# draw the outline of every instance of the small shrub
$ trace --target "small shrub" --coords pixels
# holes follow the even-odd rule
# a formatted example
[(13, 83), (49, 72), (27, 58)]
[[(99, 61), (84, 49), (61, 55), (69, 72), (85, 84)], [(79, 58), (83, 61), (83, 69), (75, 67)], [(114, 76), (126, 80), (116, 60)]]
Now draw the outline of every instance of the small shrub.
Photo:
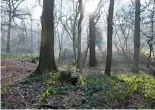
[(60, 73), (58, 72), (52, 72), (48, 73), (48, 80), (46, 85), (47, 89), (46, 91), (42, 93), (40, 102), (41, 104), (49, 102), (48, 101), (48, 99), (50, 95), (55, 95), (56, 94), (56, 90), (55, 92), (53, 85), (54, 87), (54, 83), (55, 84), (59, 81)]

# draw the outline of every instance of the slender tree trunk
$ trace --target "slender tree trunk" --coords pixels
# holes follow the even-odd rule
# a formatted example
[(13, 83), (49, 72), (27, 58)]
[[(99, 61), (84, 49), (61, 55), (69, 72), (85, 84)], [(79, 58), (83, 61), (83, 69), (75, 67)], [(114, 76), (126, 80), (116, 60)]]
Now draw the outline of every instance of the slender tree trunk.
[[(77, 19), (77, 15), (78, 15), (76, 12), (76, 16), (74, 13), (74, 17), (73, 30), (73, 47), (74, 57), (75, 63), (76, 61), (76, 46), (75, 33), (75, 28)], [(73, 0), (73, 9), (75, 9), (74, 2)]]
[(94, 18), (94, 13), (92, 14), (90, 14), (89, 21), (89, 34), (90, 40), (89, 45), (90, 43), (90, 48), (89, 51), (90, 49), (89, 62), (89, 67), (93, 67), (97, 66), (96, 55), (95, 51), (96, 43), (95, 27)]
[(111, 67), (112, 53), (112, 40), (113, 26), (113, 16), (114, 4), (114, 0), (110, 0), (109, 12), (107, 20), (108, 21), (107, 32), (107, 55), (106, 62), (105, 73), (106, 75), (110, 75)]
[(134, 54), (133, 65), (132, 72), (137, 73), (138, 73), (139, 69), (139, 55), (140, 41), (140, 0), (135, 0), (135, 25), (134, 40)]
[[(154, 0), (153, 13), (152, 11), (151, 22), (151, 31), (153, 40), (152, 43), (152, 50), (153, 58), (154, 56), (154, 50), (153, 46), (155, 42), (153, 44), (153, 42), (155, 38), (154, 27), (155, 29), (154, 25), (155, 15), (154, 11), (155, 13), (155, 0)], [(155, 58), (154, 58), (154, 62), (155, 62)]]
[(128, 55), (126, 53), (124, 48), (122, 46), (122, 51), (126, 59), (128, 67), (130, 67), (130, 61)]
[(155, 7), (155, 3), (153, 9), (153, 10), (151, 14), (152, 14), (150, 19), (151, 21), (151, 37), (149, 41), (148, 39), (148, 43), (150, 51), (148, 58), (148, 62), (147, 66), (149, 69), (150, 65), (150, 61), (152, 57), (151, 54), (152, 52), (154, 55), (153, 47), (154, 33), (154, 15)]
[(148, 68), (150, 67), (150, 62), (152, 49), (152, 43), (151, 45), (149, 41), (148, 40), (149, 44), (148, 42), (149, 46), (149, 50), (150, 48), (148, 59), (147, 69)]
[(116, 42), (114, 42), (115, 47), (116, 47), (118, 53), (120, 51), (118, 47)]
[(73, 28), (73, 48), (75, 63), (77, 58), (75, 57), (77, 57), (76, 54), (76, 46), (75, 33), (75, 28)]
[(78, 21), (78, 49), (77, 56), (77, 60), (76, 65), (77, 63), (76, 67), (76, 71), (82, 72), (81, 61), (81, 29), (82, 31), (81, 26), (83, 18), (83, 6), (82, 2), (83, 4), (82, 0), (79, 0), (79, 5), (80, 17)]
[(59, 49), (59, 53), (58, 64), (60, 64), (61, 52), (62, 54), (61, 50), (62, 50), (60, 46)]
[(89, 29), (87, 29), (87, 46), (83, 56), (82, 63), (83, 68), (85, 65), (85, 64), (87, 57), (88, 51), (90, 46), (89, 45), (90, 40), (89, 35)]
[[(75, 31), (76, 33), (75, 27), (76, 29), (76, 24), (78, 16), (78, 13), (76, 13), (76, 15), (74, 17), (73, 30), (73, 48), (75, 63), (77, 60), (77, 50), (76, 52), (77, 48), (76, 42), (76, 38)], [(74, 3), (73, 2), (73, 4), (74, 4)], [(74, 5), (73, 6), (74, 8)]]
[[(61, 33), (61, 38), (60, 40), (60, 36), (58, 32), (59, 45), (59, 53), (58, 64), (60, 64), (60, 60), (62, 55), (62, 51), (63, 39), (63, 35)], [(57, 29), (57, 31), (58, 31), (58, 30)]]
[(32, 25), (33, 22), (33, 19), (31, 17), (31, 53), (33, 53), (33, 32), (32, 27), (33, 23)]
[(89, 42), (88, 42), (86, 50), (83, 56), (82, 66), (83, 66), (84, 68), (85, 64), (86, 61), (89, 48)]
[(63, 52), (63, 60), (66, 61), (66, 50), (67, 52), (66, 47)]
[(7, 53), (10, 53), (10, 39), (11, 41), (10, 37), (11, 27), (11, 21), (9, 20), (8, 28), (7, 37)]
[(39, 64), (37, 70), (36, 68), (36, 72), (40, 73), (44, 73), (52, 71), (57, 71), (57, 68), (55, 63), (54, 52), (54, 0), (43, 0), (43, 5), (42, 22), (42, 29), (41, 44), (40, 51)]
[(9, 1), (9, 21), (8, 25), (7, 38), (7, 48), (6, 49), (7, 53), (10, 53), (10, 43), (11, 41), (10, 42), (11, 38), (10, 40), (11, 33), (10, 35), (11, 31), (11, 20), (12, 22), (11, 15), (11, 1)]

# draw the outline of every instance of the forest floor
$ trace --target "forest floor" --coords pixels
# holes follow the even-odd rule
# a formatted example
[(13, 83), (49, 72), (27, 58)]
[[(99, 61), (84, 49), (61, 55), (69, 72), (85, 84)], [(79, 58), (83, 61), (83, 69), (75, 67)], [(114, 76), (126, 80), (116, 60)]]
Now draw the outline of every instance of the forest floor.
[(1, 63), (1, 83), (2, 87), (5, 85), (13, 84), (18, 81), (20, 81), (27, 77), (28, 76), (36, 69), (37, 65), (29, 62), (23, 62), (15, 60), (8, 59), (10, 60), (2, 60)]
[[(46, 97), (49, 100), (45, 104), (52, 105), (53, 108), (155, 108), (155, 103), (153, 99), (155, 99), (155, 92), (155, 88), (148, 91), (141, 91), (141, 86), (144, 85), (143, 80), (136, 78), (141, 81), (142, 81), (142, 85), (140, 82), (138, 87), (136, 80), (130, 76), (126, 76), (112, 77), (108, 77), (103, 75), (104, 68), (101, 65), (96, 68), (88, 68), (86, 67), (83, 71), (84, 74), (85, 72), (87, 85), (83, 86), (79, 85), (75, 86), (71, 84), (67, 83), (62, 86), (60, 83), (53, 87), (57, 94)], [(32, 76), (32, 78), (27, 77), (36, 69), (37, 65), (26, 61), (16, 60), (9, 60), (3, 59), (5, 60), (1, 60), (1, 82), (2, 86), (1, 90), (2, 100), (2, 108), (14, 108), (18, 109), (27, 108), (37, 108), (41, 103), (40, 99), (45, 98), (42, 94), (46, 93), (49, 88), (46, 87), (47, 83), (47, 79), (42, 78), (42, 76)], [(65, 70), (72, 67), (68, 66), (60, 66), (61, 70)], [(146, 101), (146, 97), (143, 96), (148, 94), (154, 95), (153, 98), (149, 96), (149, 97)], [(112, 73), (118, 73), (118, 70), (116, 68), (112, 68)], [(150, 85), (151, 77), (149, 83), (151, 88), (153, 83), (155, 86), (155, 80), (154, 78)], [(130, 89), (129, 85), (131, 84), (126, 84), (126, 80), (132, 84)], [(125, 70), (121, 70), (125, 73), (132, 73)], [(144, 79), (143, 74), (140, 78)], [(154, 92), (149, 92), (153, 90)], [(146, 92), (147, 94), (142, 94)], [(127, 77), (131, 77), (131, 79)]]

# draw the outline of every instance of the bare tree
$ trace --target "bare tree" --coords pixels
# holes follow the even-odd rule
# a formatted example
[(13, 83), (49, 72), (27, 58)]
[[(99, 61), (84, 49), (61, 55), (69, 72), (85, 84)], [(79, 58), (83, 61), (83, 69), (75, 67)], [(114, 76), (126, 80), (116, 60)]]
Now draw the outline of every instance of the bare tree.
[(154, 53), (154, 50), (153, 45), (155, 44), (154, 39), (154, 24), (155, 10), (155, 4), (154, 2), (153, 10), (149, 10), (151, 13), (149, 17), (150, 18), (151, 26), (150, 25), (151, 29), (151, 35), (146, 37), (150, 38), (149, 39), (147, 42), (149, 46), (149, 47), (150, 52), (149, 50), (148, 62), (147, 67), (149, 68), (150, 67), (151, 53), (155, 54)]
[(108, 24), (107, 29), (107, 55), (106, 62), (105, 73), (106, 75), (110, 75), (111, 67), (112, 53), (112, 40), (113, 26), (113, 18), (114, 4), (114, 0), (110, 0), (109, 11), (107, 20)]
[(84, 15), (83, 8), (83, 0), (79, 0), (78, 3), (79, 1), (79, 5), (78, 9), (80, 13), (80, 16), (78, 22), (78, 49), (77, 53), (76, 66), (76, 70), (82, 72), (81, 61), (81, 30), (82, 32), (81, 26)]
[(28, 13), (26, 13), (20, 10), (19, 8), (20, 4), (25, 0), (2, 0), (2, 4), (4, 4), (4, 6), (3, 6), (1, 11), (3, 12), (1, 13), (6, 13), (8, 16), (8, 21), (2, 22), (2, 24), (0, 25), (4, 26), (2, 25), (7, 25), (8, 29), (7, 34), (7, 45), (6, 49), (7, 53), (10, 53), (10, 44), (11, 40), (10, 38), (11, 34), (10, 36), (11, 31), (11, 27), (12, 23), (16, 17), (17, 18), (21, 19), (25, 16), (30, 14)]
[(138, 73), (139, 69), (139, 54), (140, 40), (140, 0), (135, 0), (135, 24), (134, 39), (134, 54), (133, 63), (132, 72), (137, 73)]
[[(116, 22), (118, 22), (115, 25), (115, 36), (117, 36), (115, 40), (114, 38), (114, 43), (117, 49), (118, 50), (122, 50), (118, 52), (122, 52), (123, 53), (126, 60), (127, 65), (130, 67), (130, 64), (132, 60), (130, 59), (131, 54), (128, 54), (131, 52), (129, 51), (131, 47), (132, 46), (128, 46), (132, 44), (129, 43), (132, 38), (130, 35), (130, 33), (132, 34), (131, 32), (134, 24), (133, 21), (129, 20), (131, 19), (126, 19), (132, 17), (133, 13), (133, 8), (129, 6), (124, 8), (124, 6), (119, 12), (116, 16), (117, 18)], [(119, 45), (119, 49), (118, 47)]]
[[(73, 14), (70, 16), (69, 17), (65, 15), (62, 14), (64, 13), (61, 13), (63, 18), (63, 21), (61, 18), (61, 23), (63, 26), (65, 30), (69, 36), (70, 38), (73, 42), (73, 48), (75, 63), (77, 59), (77, 47), (78, 49), (77, 42), (76, 32), (77, 26), (78, 18), (80, 11), (78, 8), (78, 1), (75, 5), (75, 1), (71, 1), (74, 2), (72, 4), (73, 10)], [(64, 20), (65, 17), (65, 22)]]
[(64, 36), (63, 38), (64, 30), (61, 31), (63, 32), (59, 32), (57, 27), (57, 34), (59, 46), (59, 52), (58, 61), (58, 65), (60, 63), (60, 59), (62, 54), (63, 44), (63, 40)]
[(87, 38), (87, 46), (86, 50), (84, 54), (83, 63), (83, 67), (84, 65), (87, 57), (88, 49), (89, 51), (89, 66), (92, 67), (97, 66), (96, 51), (95, 49), (96, 45), (96, 25), (98, 22), (100, 18), (101, 13), (101, 9), (107, 1), (100, 0), (97, 5), (93, 12), (89, 13), (89, 38)]
[(90, 48), (89, 51), (90, 49), (89, 60), (89, 66), (92, 67), (96, 66), (97, 65), (96, 56), (95, 50), (96, 42), (95, 27), (95, 25), (94, 18), (95, 20), (94, 16), (95, 18), (94, 13), (93, 13), (89, 15), (89, 39), (90, 37), (89, 44)]

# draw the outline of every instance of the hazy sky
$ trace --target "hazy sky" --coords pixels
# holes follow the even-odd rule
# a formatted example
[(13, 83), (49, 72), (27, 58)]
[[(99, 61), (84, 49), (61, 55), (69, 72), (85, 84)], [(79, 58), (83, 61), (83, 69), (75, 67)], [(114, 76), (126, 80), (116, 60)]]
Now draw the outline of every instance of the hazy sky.
[[(41, 13), (42, 15), (42, 7), (40, 6), (36, 6), (36, 7), (33, 13), (32, 17), (35, 19), (40, 19)], [(34, 4), (35, 4), (36, 0), (27, 0), (26, 3), (27, 1), (27, 5), (31, 10), (31, 6), (32, 8)], [(121, 4), (131, 3), (129, 2), (132, 0), (118, 0), (116, 1), (120, 1)], [(97, 1), (99, 0), (94, 0)]]
[[(29, 7), (28, 8), (32, 13), (32, 18), (34, 19), (38, 19), (39, 20), (42, 13), (42, 7), (37, 4), (39, 4), (38, 1), (40, 0), (26, 0), (25, 3), (24, 1), (22, 5), (25, 7)], [(36, 8), (31, 8), (34, 7)]]

